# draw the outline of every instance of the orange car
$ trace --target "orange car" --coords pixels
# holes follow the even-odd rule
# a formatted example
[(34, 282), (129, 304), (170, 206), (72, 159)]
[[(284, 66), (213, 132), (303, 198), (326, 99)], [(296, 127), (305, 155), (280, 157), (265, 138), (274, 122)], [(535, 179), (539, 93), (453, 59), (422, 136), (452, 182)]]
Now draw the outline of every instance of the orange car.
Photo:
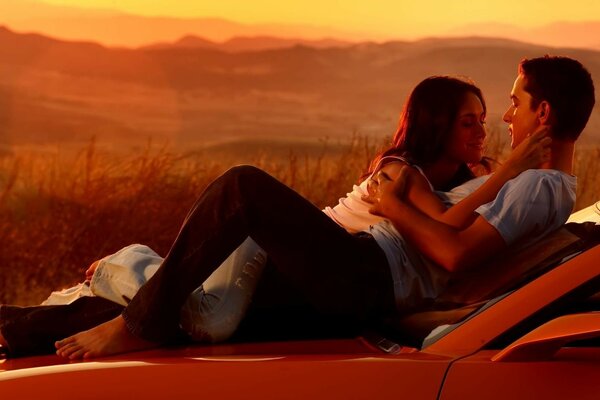
[[(425, 399), (429, 400), (502, 399), (600, 399), (600, 243), (600, 225), (570, 224), (528, 249), (496, 262), (481, 273), (456, 282), (434, 307), (396, 321), (396, 328), (403, 338), (388, 338), (375, 334), (346, 339), (240, 343), (156, 349), (86, 362), (69, 362), (54, 356), (0, 360), (0, 398), (5, 399), (194, 399)], [(594, 214), (597, 204), (571, 217), (576, 221)], [(452, 308), (449, 304), (473, 304)]]

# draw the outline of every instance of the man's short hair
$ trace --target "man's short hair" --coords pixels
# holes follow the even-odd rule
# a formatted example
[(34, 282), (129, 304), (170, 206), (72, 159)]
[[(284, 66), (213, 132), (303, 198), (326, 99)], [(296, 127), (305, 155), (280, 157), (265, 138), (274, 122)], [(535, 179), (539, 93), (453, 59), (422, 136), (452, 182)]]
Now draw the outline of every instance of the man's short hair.
[(590, 116), (595, 103), (594, 85), (590, 73), (579, 61), (566, 57), (544, 55), (546, 56), (542, 57), (522, 60), (519, 65), (518, 72), (526, 78), (524, 88), (532, 97), (530, 106), (533, 110), (543, 101), (548, 101), (552, 110), (550, 123), (553, 129), (553, 135), (556, 139), (569, 140), (576, 140), (586, 125)]

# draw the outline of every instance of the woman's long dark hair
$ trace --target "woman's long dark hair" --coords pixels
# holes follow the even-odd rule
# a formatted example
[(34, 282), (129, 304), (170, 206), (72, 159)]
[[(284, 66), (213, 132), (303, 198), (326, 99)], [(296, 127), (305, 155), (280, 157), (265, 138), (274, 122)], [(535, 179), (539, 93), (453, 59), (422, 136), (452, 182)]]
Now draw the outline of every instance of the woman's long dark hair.
[[(454, 123), (467, 94), (472, 93), (478, 97), (486, 113), (486, 105), (481, 91), (472, 81), (462, 77), (442, 76), (432, 76), (419, 83), (408, 97), (401, 114), (397, 131), (392, 140), (391, 146), (379, 154), (373, 161), (368, 172), (372, 172), (382, 157), (393, 155), (399, 155), (405, 157), (410, 162), (422, 167), (432, 164), (441, 158), (450, 139)], [(469, 167), (465, 164), (459, 168), (456, 176), (443, 188), (435, 188), (441, 190), (454, 187), (474, 177)]]

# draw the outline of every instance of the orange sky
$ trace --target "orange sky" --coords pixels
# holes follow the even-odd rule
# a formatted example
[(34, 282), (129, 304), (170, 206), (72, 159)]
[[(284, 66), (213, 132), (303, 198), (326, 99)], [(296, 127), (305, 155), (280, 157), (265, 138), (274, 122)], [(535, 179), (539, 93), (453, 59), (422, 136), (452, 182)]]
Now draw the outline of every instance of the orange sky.
[(187, 0), (37, 0), (50, 4), (74, 6), (84, 8), (116, 10), (136, 15), (185, 17), (220, 17), (246, 23), (288, 23), (322, 25), (342, 30), (358, 32), (374, 37), (411, 37), (440, 34), (462, 25), (485, 22), (503, 22), (525, 27), (533, 27), (559, 20), (575, 21), (590, 20), (600, 20), (600, 2), (596, 0), (505, 0), (501, 1), (443, 0), (305, 0), (291, 2), (278, 0), (229, 0), (209, 1)]
[[(36, 32), (65, 40), (89, 40), (112, 46), (136, 47), (159, 42), (171, 42), (189, 34), (215, 41), (224, 41), (234, 36), (253, 36), (262, 35), (295, 38), (320, 39), (325, 37), (353, 41), (411, 40), (433, 36), (486, 36), (501, 37), (553, 46), (570, 46), (600, 49), (600, 0), (478, 0), (307, 0), (288, 2), (280, 0), (223, 0), (215, 1), (193, 0), (0, 0), (0, 24), (19, 32)], [(578, 24), (567, 32), (564, 27), (546, 26), (557, 21), (595, 21), (595, 24)], [(197, 19), (214, 17), (236, 22), (236, 26), (208, 23)], [(169, 19), (145, 17), (174, 17)]]

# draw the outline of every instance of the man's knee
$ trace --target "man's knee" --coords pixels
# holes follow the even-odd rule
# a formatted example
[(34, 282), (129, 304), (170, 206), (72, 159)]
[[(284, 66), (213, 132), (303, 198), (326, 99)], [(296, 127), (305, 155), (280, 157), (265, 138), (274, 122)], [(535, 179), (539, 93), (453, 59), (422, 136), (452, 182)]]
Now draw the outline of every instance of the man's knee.
[(268, 176), (268, 174), (262, 170), (252, 165), (238, 165), (233, 167), (232, 167), (223, 173), (221, 179), (226, 181), (241, 182), (256, 179), (256, 177), (264, 176)]
[(222, 175), (225, 176), (237, 177), (242, 176), (249, 176), (262, 175), (267, 173), (255, 166), (251, 165), (244, 164), (242, 165), (238, 165), (230, 168)]
[(231, 168), (224, 173), (220, 178), (229, 185), (233, 185), (240, 189), (246, 188), (251, 190), (251, 192), (255, 192), (258, 188), (276, 180), (273, 177), (263, 170), (251, 165), (239, 165)]

